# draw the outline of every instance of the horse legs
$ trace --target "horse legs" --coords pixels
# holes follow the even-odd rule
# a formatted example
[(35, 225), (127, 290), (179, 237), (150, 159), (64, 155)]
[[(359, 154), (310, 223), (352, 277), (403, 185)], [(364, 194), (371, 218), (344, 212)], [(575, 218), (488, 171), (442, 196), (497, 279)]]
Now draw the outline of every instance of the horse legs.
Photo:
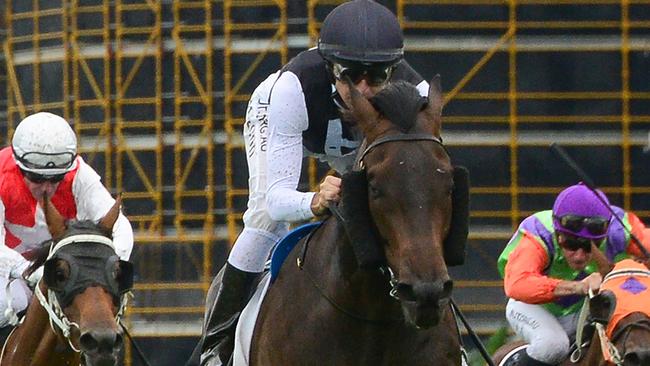
[(239, 316), (250, 296), (253, 283), (258, 278), (258, 273), (247, 272), (238, 269), (227, 262), (222, 271), (222, 277), (212, 309), (206, 319), (205, 329), (202, 348), (201, 365), (230, 365), (234, 346), (234, 339), (236, 326)]

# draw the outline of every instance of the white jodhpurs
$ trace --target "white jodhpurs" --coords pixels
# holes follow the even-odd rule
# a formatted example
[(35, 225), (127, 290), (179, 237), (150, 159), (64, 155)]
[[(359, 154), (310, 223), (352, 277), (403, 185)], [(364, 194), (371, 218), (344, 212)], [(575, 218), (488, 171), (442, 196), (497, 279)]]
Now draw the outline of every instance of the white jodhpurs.
[(550, 364), (558, 364), (564, 360), (568, 356), (570, 349), (570, 343), (575, 334), (577, 325), (578, 313), (572, 314), (562, 317), (557, 318), (540, 305), (529, 304), (511, 299), (507, 302), (506, 311), (506, 317), (510, 325), (517, 335), (524, 339), (529, 345), (527, 352), (530, 357), (539, 361)]
[(0, 278), (0, 327), (5, 327), (10, 325), (10, 319), (6, 313), (8, 306), (8, 296), (11, 296), (11, 304), (12, 312), (16, 314), (26, 309), (33, 294), (23, 279), (17, 279), (10, 281), (9, 290), (7, 293), (7, 285), (8, 279), (4, 278)]
[(275, 243), (282, 237), (266, 231), (249, 228), (245, 228), (237, 239), (230, 253), (227, 261), (236, 268), (243, 271), (258, 273), (262, 272), (271, 250)]

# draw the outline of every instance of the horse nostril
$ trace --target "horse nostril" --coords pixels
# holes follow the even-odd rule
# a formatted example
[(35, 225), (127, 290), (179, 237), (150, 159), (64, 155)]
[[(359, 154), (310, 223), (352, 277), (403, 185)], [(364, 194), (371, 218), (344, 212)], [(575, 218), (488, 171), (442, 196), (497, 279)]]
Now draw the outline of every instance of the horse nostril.
[(82, 350), (86, 352), (93, 352), (97, 350), (98, 348), (98, 343), (96, 339), (94, 338), (90, 332), (84, 332), (80, 337), (80, 345)]
[(625, 354), (624, 358), (624, 362), (623, 362), (625, 366), (640, 366), (642, 365), (640, 357), (636, 352), (630, 352)]
[(123, 338), (122, 335), (113, 331), (91, 331), (85, 332), (80, 336), (80, 343), (82, 351), (89, 353), (112, 353), (116, 350), (122, 347)]
[(404, 301), (415, 301), (417, 300), (415, 292), (412, 285), (405, 283), (398, 283), (397, 288), (397, 293), (400, 299)]

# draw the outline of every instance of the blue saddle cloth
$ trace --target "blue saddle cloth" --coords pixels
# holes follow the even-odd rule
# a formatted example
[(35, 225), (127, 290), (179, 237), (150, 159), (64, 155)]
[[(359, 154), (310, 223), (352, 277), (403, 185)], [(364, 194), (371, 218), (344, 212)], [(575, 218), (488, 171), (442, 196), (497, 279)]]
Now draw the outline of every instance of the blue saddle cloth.
[(320, 222), (316, 222), (314, 223), (309, 223), (298, 227), (290, 232), (276, 244), (271, 257), (271, 282), (274, 282), (278, 275), (281, 267), (288, 255), (298, 242), (300, 240), (309, 234), (309, 233), (322, 223)]

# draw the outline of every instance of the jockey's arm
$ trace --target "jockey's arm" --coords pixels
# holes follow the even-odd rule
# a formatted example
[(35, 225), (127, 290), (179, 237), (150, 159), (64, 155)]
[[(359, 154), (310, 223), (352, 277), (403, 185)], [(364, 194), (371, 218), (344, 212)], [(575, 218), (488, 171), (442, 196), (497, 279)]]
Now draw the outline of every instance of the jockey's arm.
[[(275, 221), (295, 222), (309, 219), (315, 216), (310, 206), (315, 192), (301, 192), (297, 190), (301, 172), (303, 152), (302, 134), (308, 127), (308, 119), (305, 101), (300, 82), (292, 72), (283, 72), (273, 87), (269, 109), (268, 125), (269, 131), (268, 135), (266, 160), (257, 164), (267, 164), (266, 204), (269, 216)], [(261, 187), (263, 193), (265, 187)]]
[(6, 231), (4, 224), (5, 218), (5, 208), (4, 204), (0, 199), (0, 240), (2, 244), (0, 246), (0, 277), (5, 278), (22, 278), (22, 275), (25, 269), (29, 266), (30, 263), (19, 253), (5, 245)]
[(602, 277), (599, 271), (591, 274), (586, 278), (580, 281), (563, 281), (559, 283), (556, 287), (553, 292), (556, 297), (566, 296), (573, 295), (589, 295), (589, 288), (596, 292), (600, 286), (602, 281)]
[[(77, 208), (77, 218), (81, 220), (88, 219), (97, 221), (103, 217), (113, 205), (115, 201), (108, 191), (103, 185), (99, 176), (91, 167), (82, 162), (75, 178), (72, 188)], [(123, 260), (129, 260), (130, 255), (133, 247), (133, 233), (131, 225), (127, 218), (120, 212), (117, 220), (113, 228), (113, 240), (117, 255)]]
[(546, 276), (543, 272), (549, 261), (548, 255), (542, 245), (532, 235), (526, 235), (517, 246), (510, 255), (505, 268), (504, 283), (504, 288), (507, 296), (516, 300), (531, 304), (538, 304), (550, 302), (557, 296), (554, 292), (561, 280)]

